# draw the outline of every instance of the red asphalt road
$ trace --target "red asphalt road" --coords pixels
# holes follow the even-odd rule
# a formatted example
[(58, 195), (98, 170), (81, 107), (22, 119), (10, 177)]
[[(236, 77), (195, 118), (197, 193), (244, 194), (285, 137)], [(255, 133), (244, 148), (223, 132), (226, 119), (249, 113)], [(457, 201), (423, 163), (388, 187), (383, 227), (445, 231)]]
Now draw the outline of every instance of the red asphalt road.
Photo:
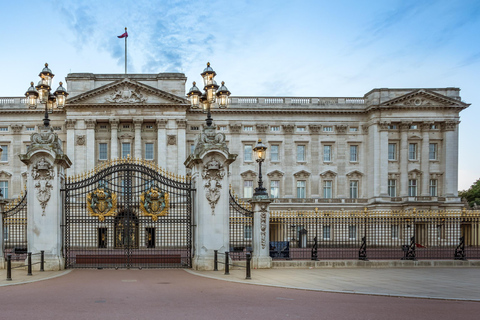
[(193, 275), (181, 270), (170, 269), (156, 270), (104, 270), (75, 270), (68, 274), (54, 279), (21, 285), (0, 287), (0, 319), (136, 319), (334, 319), (461, 319), (480, 319), (480, 303), (472, 302), (386, 297), (349, 294), (339, 294), (241, 284), (205, 278)]

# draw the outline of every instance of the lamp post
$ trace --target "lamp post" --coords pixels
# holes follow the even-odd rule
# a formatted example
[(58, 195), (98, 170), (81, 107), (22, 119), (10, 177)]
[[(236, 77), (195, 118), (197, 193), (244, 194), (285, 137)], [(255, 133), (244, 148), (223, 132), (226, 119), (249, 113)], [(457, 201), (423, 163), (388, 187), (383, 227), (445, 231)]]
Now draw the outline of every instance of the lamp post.
[(259, 164), (259, 177), (258, 186), (259, 187), (255, 188), (255, 191), (253, 195), (255, 197), (264, 198), (268, 198), (268, 194), (266, 189), (263, 186), (262, 175), (261, 166), (266, 157), (266, 154), (267, 146), (262, 143), (261, 139), (259, 139), (257, 144), (253, 149), (254, 152), (256, 156), (256, 160)]
[(52, 72), (48, 67), (48, 63), (45, 63), (45, 66), (38, 76), (42, 79), (38, 83), (38, 85), (34, 87), (34, 82), (30, 82), (31, 85), (25, 94), (27, 98), (27, 103), (30, 108), (35, 109), (38, 103), (45, 104), (45, 117), (43, 120), (45, 127), (48, 127), (50, 122), (48, 114), (53, 112), (53, 108), (63, 108), (65, 105), (65, 101), (68, 94), (64, 87), (62, 82), (60, 82), (58, 87), (55, 92), (51, 93), (51, 83), (54, 76)]
[(202, 93), (194, 81), (192, 87), (187, 94), (190, 99), (192, 109), (198, 109), (201, 107), (207, 114), (206, 123), (207, 127), (211, 127), (213, 123), (213, 120), (211, 116), (211, 108), (217, 105), (220, 109), (227, 108), (229, 101), (230, 91), (226, 87), (224, 82), (222, 81), (220, 88), (214, 79), (217, 73), (210, 67), (210, 63), (208, 61), (207, 66), (201, 74), (204, 82), (204, 93)]

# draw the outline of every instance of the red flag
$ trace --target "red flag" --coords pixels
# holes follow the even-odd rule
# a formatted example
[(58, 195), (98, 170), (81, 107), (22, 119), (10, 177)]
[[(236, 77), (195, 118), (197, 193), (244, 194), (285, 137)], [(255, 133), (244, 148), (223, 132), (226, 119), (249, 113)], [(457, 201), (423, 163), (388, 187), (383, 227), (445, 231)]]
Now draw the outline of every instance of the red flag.
[(120, 38), (123, 38), (128, 37), (128, 33), (126, 32), (121, 35), (116, 37)]

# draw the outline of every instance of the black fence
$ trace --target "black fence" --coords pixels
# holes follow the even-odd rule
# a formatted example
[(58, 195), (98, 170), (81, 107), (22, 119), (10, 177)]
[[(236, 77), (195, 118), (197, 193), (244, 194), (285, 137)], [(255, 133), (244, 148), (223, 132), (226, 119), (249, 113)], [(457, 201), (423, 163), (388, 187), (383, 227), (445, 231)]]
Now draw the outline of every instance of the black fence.
[(233, 260), (245, 260), (248, 252), (252, 252), (253, 248), (253, 212), (250, 204), (244, 202), (234, 194), (232, 189), (230, 189), (229, 223), (230, 239), (230, 258)]
[(298, 211), (270, 212), (270, 256), (274, 259), (291, 259), (295, 260), (308, 259), (315, 260), (340, 259), (358, 259), (362, 260), (383, 259), (406, 259), (410, 260), (423, 259), (480, 259), (480, 211), (434, 211), (370, 212), (365, 209), (364, 211)]
[(16, 261), (21, 260), (25, 260), (27, 256), (27, 194), (22, 192), (21, 196), (8, 204), (5, 208), (5, 210), (2, 216), (3, 222), (4, 251), (4, 255), (6, 258), (9, 254), (12, 260)]

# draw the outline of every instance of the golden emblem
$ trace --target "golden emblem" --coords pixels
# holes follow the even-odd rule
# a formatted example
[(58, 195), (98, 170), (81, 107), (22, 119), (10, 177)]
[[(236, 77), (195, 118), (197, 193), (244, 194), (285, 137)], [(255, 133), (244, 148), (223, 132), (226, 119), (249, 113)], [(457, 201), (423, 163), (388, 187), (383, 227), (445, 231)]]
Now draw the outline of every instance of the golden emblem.
[(87, 195), (87, 203), (88, 213), (92, 216), (98, 217), (99, 221), (104, 221), (106, 216), (112, 216), (115, 214), (117, 206), (117, 195), (108, 191), (103, 183), (100, 183), (98, 188), (94, 191), (88, 194)]
[(169, 194), (160, 190), (157, 186), (153, 186), (145, 192), (140, 196), (140, 210), (143, 215), (147, 216), (151, 216), (152, 221), (156, 221), (159, 216), (165, 216), (168, 214), (169, 204)]

